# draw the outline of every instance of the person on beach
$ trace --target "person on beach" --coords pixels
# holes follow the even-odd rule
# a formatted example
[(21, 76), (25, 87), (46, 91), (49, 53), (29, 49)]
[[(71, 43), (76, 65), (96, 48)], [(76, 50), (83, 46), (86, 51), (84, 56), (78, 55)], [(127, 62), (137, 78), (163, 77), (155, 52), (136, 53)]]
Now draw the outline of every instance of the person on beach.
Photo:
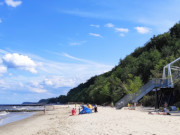
[(168, 106), (167, 102), (165, 102), (163, 111), (161, 112), (150, 112), (147, 114), (152, 114), (155, 115), (153, 114), (162, 115), (171, 115), (168, 110), (167, 108)]
[(88, 103), (87, 105), (89, 109), (93, 109), (92, 105)]
[(75, 115), (76, 113), (76, 111), (73, 107), (72, 111), (72, 115)]
[(79, 110), (78, 108), (79, 111), (79, 115), (80, 114), (81, 108), (79, 106)]
[(169, 110), (167, 108), (168, 105), (167, 102), (165, 102), (163, 111), (165, 115), (170, 115)]
[(95, 103), (94, 111), (95, 113), (98, 112), (97, 109), (97, 105)]

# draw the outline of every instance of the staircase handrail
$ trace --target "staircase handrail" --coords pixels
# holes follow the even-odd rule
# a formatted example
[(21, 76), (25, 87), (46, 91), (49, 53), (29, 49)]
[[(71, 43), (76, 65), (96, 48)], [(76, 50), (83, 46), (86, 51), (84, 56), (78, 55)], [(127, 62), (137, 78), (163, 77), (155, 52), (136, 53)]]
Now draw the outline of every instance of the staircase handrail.
[(132, 94), (128, 94), (126, 95), (116, 103), (116, 106), (118, 108), (117, 106), (120, 106), (121, 109), (121, 106), (125, 106), (130, 102), (136, 102), (149, 92), (153, 89), (155, 88), (166, 87), (168, 86), (168, 82), (167, 79), (159, 78), (154, 78), (151, 80), (139, 89), (139, 90)]

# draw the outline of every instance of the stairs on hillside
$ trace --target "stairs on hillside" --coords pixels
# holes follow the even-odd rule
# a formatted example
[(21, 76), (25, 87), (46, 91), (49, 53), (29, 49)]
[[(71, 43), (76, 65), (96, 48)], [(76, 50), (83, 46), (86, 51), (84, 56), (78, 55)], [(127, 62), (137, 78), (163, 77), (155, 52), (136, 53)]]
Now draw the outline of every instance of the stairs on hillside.
[(155, 78), (157, 79), (153, 79), (147, 83), (142, 87), (135, 93), (131, 94), (128, 94), (118, 101), (115, 105), (117, 109), (121, 109), (122, 107), (127, 106), (128, 103), (131, 102), (138, 102), (138, 100), (139, 100), (148, 93), (152, 90), (156, 88), (164, 88), (168, 87), (168, 79), (159, 79)]
[(174, 66), (172, 65), (178, 61), (180, 61), (180, 57), (178, 58), (165, 66), (164, 65), (163, 72), (163, 79), (161, 79), (157, 78), (153, 79), (147, 83), (136, 92), (132, 94), (128, 94), (126, 95), (115, 104), (116, 108), (119, 109), (120, 109), (125, 106), (130, 102), (137, 102), (144, 96), (152, 90), (154, 89), (163, 88), (174, 88), (174, 85), (178, 82), (180, 82), (180, 67), (178, 66)]

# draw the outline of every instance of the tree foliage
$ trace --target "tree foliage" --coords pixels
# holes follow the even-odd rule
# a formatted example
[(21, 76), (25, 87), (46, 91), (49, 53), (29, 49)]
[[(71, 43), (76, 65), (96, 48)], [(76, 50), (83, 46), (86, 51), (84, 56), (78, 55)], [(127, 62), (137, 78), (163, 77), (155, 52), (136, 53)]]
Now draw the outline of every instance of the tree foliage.
[[(169, 30), (170, 31), (160, 35), (154, 36), (142, 47), (138, 47), (134, 52), (124, 58), (122, 61), (122, 58), (117, 66), (116, 66), (110, 71), (104, 74), (90, 78), (86, 83), (81, 84), (75, 88), (71, 89), (66, 96), (61, 96), (55, 99), (49, 100), (50, 102), (59, 101), (62, 103), (69, 102), (76, 102), (93, 103), (102, 104), (108, 102), (116, 102), (125, 95), (129, 93), (133, 93), (137, 91), (142, 85), (148, 82), (151, 78), (156, 77), (161, 77), (164, 66), (180, 56), (180, 23), (177, 23)], [(153, 98), (145, 97), (144, 102)]]

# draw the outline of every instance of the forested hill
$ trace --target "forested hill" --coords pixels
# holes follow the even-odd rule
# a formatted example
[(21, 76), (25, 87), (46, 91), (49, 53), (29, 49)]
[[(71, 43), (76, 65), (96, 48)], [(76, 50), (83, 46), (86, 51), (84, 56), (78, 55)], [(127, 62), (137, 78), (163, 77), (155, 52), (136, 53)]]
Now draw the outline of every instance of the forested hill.
[(153, 37), (142, 47), (137, 48), (134, 52), (127, 56), (122, 60), (120, 60), (119, 64), (110, 71), (104, 74), (98, 76), (94, 76), (85, 83), (81, 84), (75, 88), (71, 89), (66, 96), (61, 96), (54, 98), (48, 99), (48, 102), (59, 102), (63, 103), (68, 102), (77, 102), (92, 103), (101, 104), (109, 102), (115, 102), (117, 101), (126, 94), (135, 92), (143, 85), (147, 82), (152, 78), (161, 78), (163, 69), (164, 66), (180, 56), (180, 23), (177, 23), (167, 32), (163, 34)]

